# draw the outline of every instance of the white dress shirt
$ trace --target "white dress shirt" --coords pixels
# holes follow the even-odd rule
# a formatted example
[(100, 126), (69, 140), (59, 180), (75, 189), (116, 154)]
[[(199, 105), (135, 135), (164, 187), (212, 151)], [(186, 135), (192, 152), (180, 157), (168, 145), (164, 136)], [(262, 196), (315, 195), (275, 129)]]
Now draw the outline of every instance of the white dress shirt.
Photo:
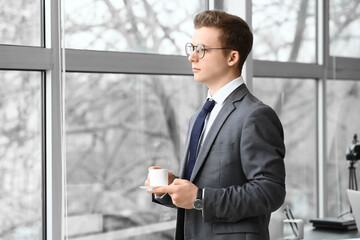
[(212, 99), (216, 102), (214, 106), (214, 107), (210, 113), (206, 118), (204, 124), (204, 126), (198, 149), (198, 152), (205, 139), (213, 123), (220, 111), (223, 106), (224, 102), (231, 93), (241, 85), (245, 82), (241, 76), (233, 80), (224, 86), (215, 93), (212, 97), (209, 90), (208, 93), (208, 98)]

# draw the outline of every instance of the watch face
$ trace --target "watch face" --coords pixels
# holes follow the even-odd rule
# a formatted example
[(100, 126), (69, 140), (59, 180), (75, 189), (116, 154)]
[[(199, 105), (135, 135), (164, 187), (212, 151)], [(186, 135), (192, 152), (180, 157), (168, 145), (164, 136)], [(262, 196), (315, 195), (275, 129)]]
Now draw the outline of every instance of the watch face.
[(196, 199), (193, 204), (194, 208), (197, 210), (202, 210), (203, 208), (203, 201), (200, 199)]

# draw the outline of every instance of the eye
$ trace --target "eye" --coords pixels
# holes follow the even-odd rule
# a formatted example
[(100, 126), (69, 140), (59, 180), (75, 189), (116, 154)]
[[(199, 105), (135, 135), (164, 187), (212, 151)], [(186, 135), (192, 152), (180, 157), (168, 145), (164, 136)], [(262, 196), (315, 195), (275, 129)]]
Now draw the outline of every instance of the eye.
[(201, 53), (205, 52), (205, 47), (203, 45), (199, 44), (197, 47), (197, 53)]
[(201, 50), (201, 45), (197, 45), (199, 46), (196, 46), (196, 51), (198, 54)]

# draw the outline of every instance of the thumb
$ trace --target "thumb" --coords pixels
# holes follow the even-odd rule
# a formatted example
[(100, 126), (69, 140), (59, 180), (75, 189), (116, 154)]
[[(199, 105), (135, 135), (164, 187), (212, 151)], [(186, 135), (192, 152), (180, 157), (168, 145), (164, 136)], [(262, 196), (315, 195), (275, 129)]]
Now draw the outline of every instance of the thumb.
[(183, 179), (175, 179), (171, 185), (182, 185), (187, 183), (188, 182), (190, 181)]

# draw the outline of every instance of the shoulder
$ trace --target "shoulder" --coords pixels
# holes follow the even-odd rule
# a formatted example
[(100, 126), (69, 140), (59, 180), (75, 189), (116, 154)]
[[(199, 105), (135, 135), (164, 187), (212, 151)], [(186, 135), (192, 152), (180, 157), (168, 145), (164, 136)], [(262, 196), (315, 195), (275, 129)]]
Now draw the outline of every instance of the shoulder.
[(268, 105), (264, 103), (251, 93), (249, 91), (240, 99), (234, 99), (233, 104), (237, 110), (238, 109), (243, 114), (253, 114), (259, 112), (270, 112), (276, 115), (275, 111), (269, 106)]
[(252, 94), (249, 92), (239, 101), (235, 101), (233, 102), (235, 109), (234, 114), (244, 119), (245, 124), (253, 123), (258, 122), (265, 124), (271, 122), (271, 125), (275, 125), (282, 128), (280, 120), (277, 114), (271, 107), (264, 103)]

